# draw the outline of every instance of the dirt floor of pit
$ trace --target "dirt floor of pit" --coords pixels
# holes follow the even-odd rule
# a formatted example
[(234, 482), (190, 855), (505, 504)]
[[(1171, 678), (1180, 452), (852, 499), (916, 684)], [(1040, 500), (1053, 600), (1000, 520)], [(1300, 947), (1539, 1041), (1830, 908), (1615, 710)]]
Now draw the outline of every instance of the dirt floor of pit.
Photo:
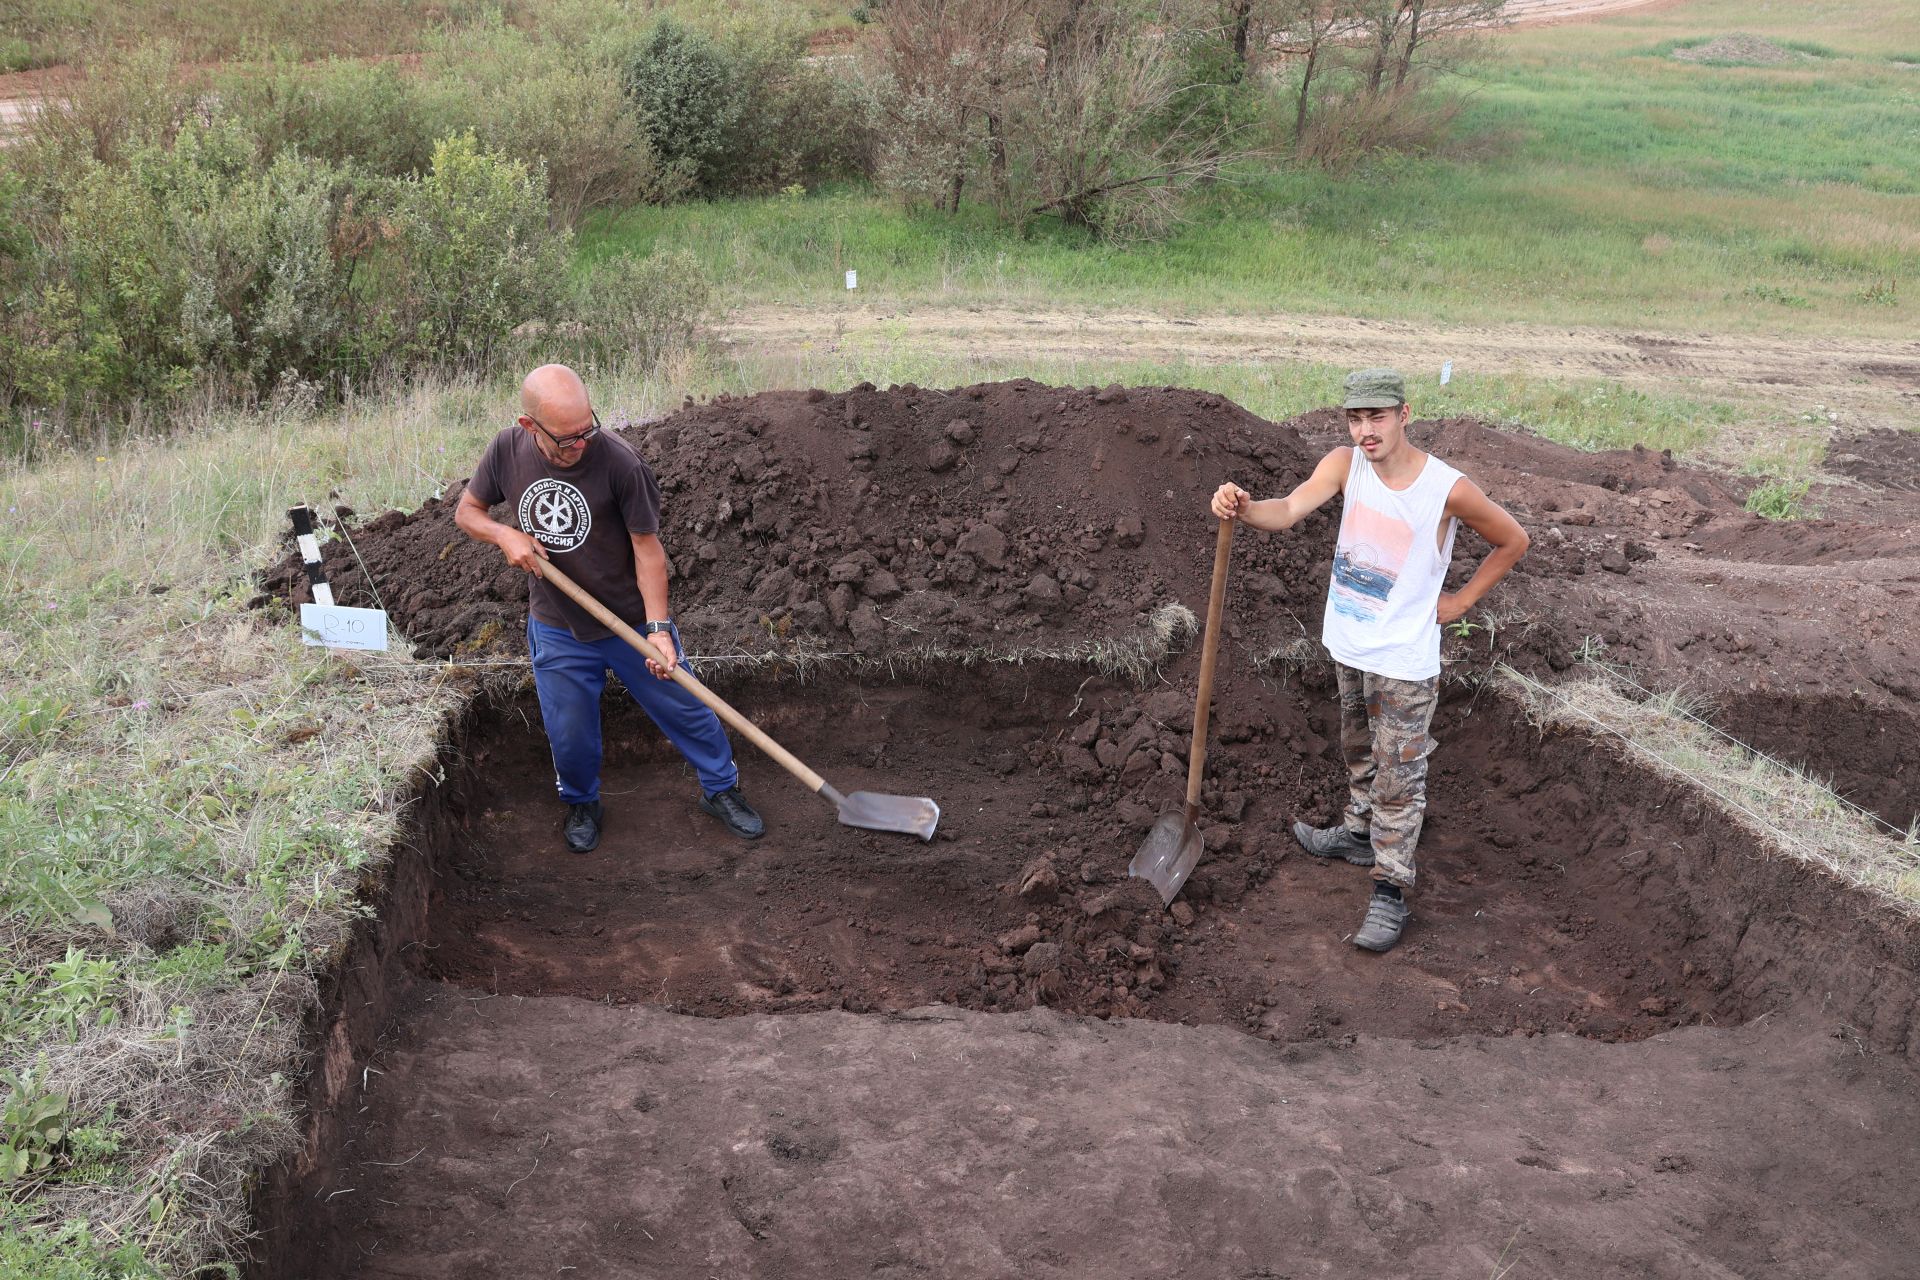
[(1909, 1277), (1920, 1234), (1910, 1208), (1920, 1164), (1920, 1112), (1911, 1071), (1816, 1023), (1767, 1021), (1731, 1029), (1685, 1028), (1632, 1044), (1600, 1044), (1570, 1036), (1343, 1041), (1279, 1047), (1221, 1028), (1077, 1020), (1044, 1009), (1000, 1017), (936, 1007), (886, 1019), (834, 1013), (711, 1020), (569, 999), (483, 996), (463, 987), (426, 984), (354, 1099), (362, 1119), (293, 1241), (301, 1275), (371, 1280), (564, 1275), (607, 1277), (1216, 1277), (1399, 1276), (1446, 1277), (1873, 1278)]
[(442, 836), (415, 942), (389, 935), (383, 949), (408, 972), (369, 1057), (326, 1069), (338, 1141), (310, 1155), (265, 1242), (281, 1278), (589, 1274), (616, 1276), (1294, 1276), (1386, 1273), (1443, 1276), (1901, 1276), (1920, 1235), (1905, 1206), (1920, 1163), (1912, 937), (1882, 938), (1834, 883), (1754, 849), (1738, 829), (1584, 738), (1540, 735), (1492, 692), (1456, 693), (1443, 710), (1416, 921), (1401, 949), (1373, 958), (1344, 942), (1361, 906), (1365, 873), (1291, 852), (1282, 824), (1337, 802), (1325, 691), (1230, 679), (1213, 807), (1238, 816), (1211, 824), (1191, 922), (1173, 920), (1123, 867), (1173, 774), (1110, 793), (1073, 763), (1073, 738), (1172, 731), (1127, 713), (1191, 696), (1003, 668), (887, 684), (745, 685), (732, 693), (842, 785), (931, 792), (947, 807), (934, 844), (839, 829), (826, 809), (756, 759), (741, 761), (772, 828), (761, 843), (733, 842), (690, 805), (692, 784), (632, 712), (611, 718), (607, 840), (586, 858), (559, 851), (544, 746), (524, 707), (486, 712), (466, 747), (472, 798)]

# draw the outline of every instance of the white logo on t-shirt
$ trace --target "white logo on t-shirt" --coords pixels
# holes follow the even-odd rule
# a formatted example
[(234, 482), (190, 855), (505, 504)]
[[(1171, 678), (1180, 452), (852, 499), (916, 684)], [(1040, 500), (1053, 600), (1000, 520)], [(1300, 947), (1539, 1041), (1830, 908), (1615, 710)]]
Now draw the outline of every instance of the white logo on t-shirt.
[(552, 478), (544, 478), (537, 481), (524, 492), (518, 507), (518, 519), (522, 530), (553, 551), (564, 552), (576, 549), (585, 542), (591, 527), (590, 509), (581, 491), (571, 484)]

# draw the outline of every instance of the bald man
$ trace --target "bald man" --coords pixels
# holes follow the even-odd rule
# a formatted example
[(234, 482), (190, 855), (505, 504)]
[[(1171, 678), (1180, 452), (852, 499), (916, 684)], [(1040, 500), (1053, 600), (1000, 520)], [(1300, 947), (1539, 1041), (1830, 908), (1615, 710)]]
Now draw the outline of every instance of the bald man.
[[(563, 365), (535, 369), (522, 383), (520, 417), (492, 440), (459, 501), (454, 520), (467, 536), (497, 546), (509, 563), (531, 575), (528, 638), (543, 721), (549, 738), (560, 799), (566, 807), (562, 827), (567, 848), (583, 854), (598, 846), (602, 826), (600, 701), (609, 668), (697, 772), (701, 788), (700, 807), (740, 838), (756, 839), (765, 825), (741, 794), (730, 744), (715, 714), (670, 679), (682, 648), (668, 605), (667, 559), (659, 538), (660, 491), (652, 471), (621, 438), (602, 431), (580, 376)], [(666, 659), (665, 666), (645, 659), (537, 573), (540, 561), (562, 556), (566, 573), (622, 620), (645, 633)], [(506, 502), (518, 526), (492, 520), (489, 508)]]

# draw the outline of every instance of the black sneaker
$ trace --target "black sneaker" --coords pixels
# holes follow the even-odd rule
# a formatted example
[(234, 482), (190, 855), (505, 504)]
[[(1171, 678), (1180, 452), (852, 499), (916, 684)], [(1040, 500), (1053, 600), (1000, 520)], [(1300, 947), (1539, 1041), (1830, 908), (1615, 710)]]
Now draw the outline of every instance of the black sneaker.
[(1341, 858), (1355, 865), (1370, 866), (1374, 864), (1375, 858), (1369, 834), (1357, 836), (1339, 824), (1326, 828), (1313, 828), (1303, 821), (1296, 821), (1292, 828), (1295, 838), (1308, 853), (1324, 859)]
[(569, 804), (564, 825), (564, 833), (567, 846), (572, 852), (584, 854), (593, 850), (600, 840), (603, 809), (601, 802), (597, 801)]
[(712, 794), (703, 793), (699, 806), (706, 812), (716, 817), (732, 834), (747, 840), (759, 839), (764, 833), (765, 827), (761, 816), (747, 803), (737, 785)]
[(1410, 908), (1403, 898), (1394, 898), (1377, 892), (1372, 895), (1361, 927), (1352, 938), (1356, 946), (1373, 952), (1384, 952), (1392, 948), (1399, 940), (1405, 924), (1410, 917)]

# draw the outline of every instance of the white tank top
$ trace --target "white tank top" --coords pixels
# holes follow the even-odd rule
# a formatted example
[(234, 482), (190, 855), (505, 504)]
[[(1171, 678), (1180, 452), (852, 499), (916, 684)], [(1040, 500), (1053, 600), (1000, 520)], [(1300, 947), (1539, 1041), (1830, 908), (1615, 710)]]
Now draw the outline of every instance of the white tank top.
[(1343, 510), (1323, 628), (1322, 642), (1336, 660), (1356, 669), (1395, 679), (1424, 680), (1440, 674), (1440, 629), (1436, 619), (1437, 602), (1451, 557), (1457, 520), (1448, 519), (1444, 537), (1437, 536), (1448, 498), (1461, 473), (1430, 454), (1413, 483), (1401, 492), (1386, 487), (1360, 449), (1354, 447), (1343, 499)]

